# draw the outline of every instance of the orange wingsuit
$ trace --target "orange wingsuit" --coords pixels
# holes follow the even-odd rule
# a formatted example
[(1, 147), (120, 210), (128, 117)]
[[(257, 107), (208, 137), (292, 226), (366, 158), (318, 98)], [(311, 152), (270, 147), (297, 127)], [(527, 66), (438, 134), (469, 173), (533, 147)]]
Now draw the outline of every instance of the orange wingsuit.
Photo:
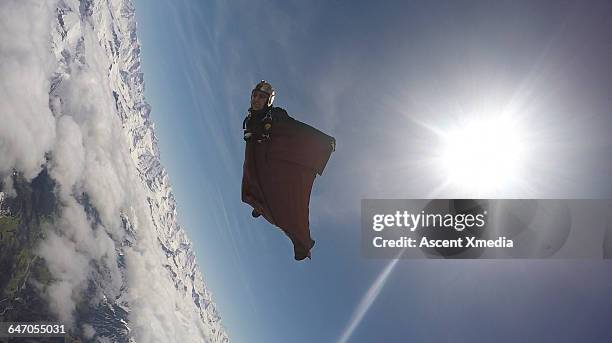
[(246, 144), (242, 184), (242, 201), (250, 205), (269, 222), (284, 231), (293, 243), (295, 259), (300, 260), (310, 256), (310, 250), (315, 242), (310, 237), (309, 220), (309, 203), (311, 191), (316, 174), (321, 175), (335, 146), (334, 138), (288, 116), (285, 110), (274, 106), (269, 112), (272, 119), (272, 127), (267, 138), (261, 135), (263, 131), (262, 124), (263, 114), (253, 114), (245, 120), (245, 127), (255, 134)]

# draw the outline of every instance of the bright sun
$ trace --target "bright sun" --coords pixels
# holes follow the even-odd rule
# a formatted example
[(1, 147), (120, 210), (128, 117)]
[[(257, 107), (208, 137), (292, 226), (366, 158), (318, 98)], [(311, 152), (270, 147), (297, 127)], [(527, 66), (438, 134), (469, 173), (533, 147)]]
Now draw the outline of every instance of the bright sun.
[(450, 129), (442, 135), (442, 143), (438, 163), (449, 184), (455, 187), (472, 192), (483, 193), (508, 186), (517, 181), (525, 153), (524, 142), (521, 136), (522, 132), (514, 122), (501, 118), (469, 121)]

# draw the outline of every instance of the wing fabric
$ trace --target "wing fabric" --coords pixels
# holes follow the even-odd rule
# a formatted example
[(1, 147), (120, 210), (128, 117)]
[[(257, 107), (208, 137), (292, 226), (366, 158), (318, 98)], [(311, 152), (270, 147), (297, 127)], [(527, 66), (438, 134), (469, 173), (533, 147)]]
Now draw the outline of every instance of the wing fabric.
[(321, 175), (328, 161), (333, 149), (332, 144), (333, 138), (310, 126), (293, 119), (289, 119), (274, 123), (270, 140), (258, 143), (254, 140), (247, 142), (243, 169), (242, 192), (242, 200), (249, 204), (269, 222), (284, 231), (293, 243), (295, 258), (300, 260), (310, 256), (310, 250), (315, 242), (310, 237), (309, 222), (309, 204), (311, 191), (316, 174)]

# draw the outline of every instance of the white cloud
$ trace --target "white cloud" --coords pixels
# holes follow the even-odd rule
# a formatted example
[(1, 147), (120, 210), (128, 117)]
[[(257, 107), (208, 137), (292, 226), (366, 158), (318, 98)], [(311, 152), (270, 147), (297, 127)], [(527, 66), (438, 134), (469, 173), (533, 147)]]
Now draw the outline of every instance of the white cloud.
[(85, 149), (83, 145), (83, 138), (79, 127), (74, 121), (72, 117), (66, 115), (60, 117), (57, 121), (57, 139), (53, 151), (53, 158), (50, 170), (52, 177), (62, 186), (60, 190), (63, 196), (67, 197), (72, 193), (72, 189), (79, 180), (81, 180), (84, 171), (85, 155)]
[(0, 123), (0, 177), (4, 177), (17, 167), (28, 178), (32, 178), (38, 174), (45, 159), (44, 153), (50, 149), (55, 137), (55, 122), (48, 105), (49, 79), (55, 67), (55, 60), (49, 50), (49, 32), (53, 9), (53, 1), (9, 1), (0, 4), (0, 21), (2, 25), (0, 32), (0, 90)]
[(82, 327), (85, 338), (90, 339), (92, 339), (96, 333), (96, 332), (92, 325), (88, 324), (83, 324)]
[(81, 293), (86, 286), (89, 270), (88, 266), (89, 260), (77, 247), (78, 243), (59, 235), (53, 231), (49, 231), (46, 238), (40, 246), (38, 254), (46, 260), (49, 271), (55, 281), (50, 284), (46, 291), (50, 301), (50, 307), (58, 316), (62, 323), (69, 325), (74, 324), (73, 312), (77, 304), (81, 298)]
[[(87, 300), (93, 305), (103, 298), (128, 302), (130, 311), (129, 325), (135, 338), (141, 342), (202, 341), (202, 336), (213, 337), (212, 332), (203, 323), (200, 313), (193, 303), (191, 284), (176, 284), (165, 265), (171, 262), (160, 248), (145, 189), (138, 173), (129, 143), (130, 133), (125, 129), (117, 110), (110, 78), (120, 78), (108, 69), (111, 64), (117, 63), (105, 48), (104, 31), (114, 24), (108, 10), (121, 11), (122, 1), (92, 5), (94, 21), (80, 18), (80, 1), (64, 0), (63, 27), (52, 18), (56, 12), (55, 2), (19, 1), (3, 2), (0, 6), (0, 18), (4, 24), (0, 34), (0, 67), (3, 96), (0, 101), (0, 177), (5, 178), (5, 186), (10, 186), (7, 176), (15, 169), (30, 178), (36, 177), (48, 157), (48, 173), (56, 182), (60, 213), (46, 229), (46, 236), (37, 249), (52, 275), (51, 285), (37, 287), (49, 300), (51, 310), (67, 325), (75, 324), (74, 311), (79, 302)], [(121, 216), (128, 220), (136, 235), (133, 247), (121, 245), (127, 237)], [(84, 292), (93, 278), (100, 287), (92, 299), (83, 299)], [(81, 326), (85, 335), (90, 338), (97, 334), (89, 323)], [(124, 253), (126, 268), (123, 272), (118, 265), (118, 250)], [(49, 81), (53, 75), (56, 82), (52, 88)], [(91, 26), (93, 22), (106, 28)], [(178, 260), (191, 257), (179, 255)]]

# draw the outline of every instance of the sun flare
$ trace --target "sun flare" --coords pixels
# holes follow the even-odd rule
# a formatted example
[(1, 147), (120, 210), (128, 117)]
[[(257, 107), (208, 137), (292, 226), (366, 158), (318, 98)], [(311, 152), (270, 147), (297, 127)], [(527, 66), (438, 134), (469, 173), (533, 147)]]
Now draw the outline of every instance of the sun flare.
[(519, 174), (525, 157), (525, 150), (523, 132), (518, 126), (516, 122), (503, 118), (493, 118), (495, 119), (473, 120), (451, 128), (442, 134), (442, 142), (440, 149), (438, 164), (449, 185), (471, 192), (483, 193), (508, 186), (520, 178)]

